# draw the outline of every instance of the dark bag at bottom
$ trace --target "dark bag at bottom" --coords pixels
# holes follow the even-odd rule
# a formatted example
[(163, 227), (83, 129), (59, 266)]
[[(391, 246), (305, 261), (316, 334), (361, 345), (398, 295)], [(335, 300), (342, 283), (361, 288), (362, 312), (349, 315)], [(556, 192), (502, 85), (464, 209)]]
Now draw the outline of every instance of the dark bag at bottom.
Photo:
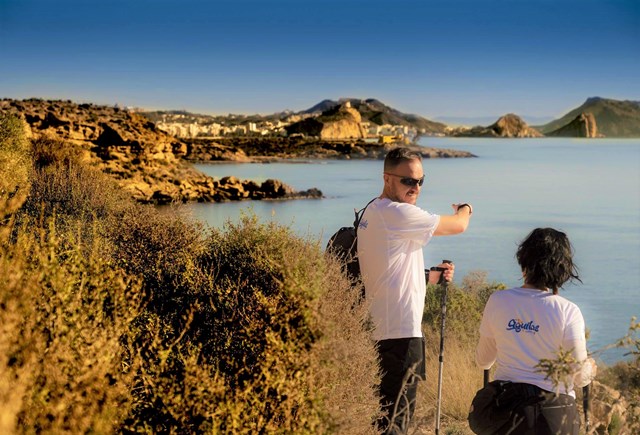
[(483, 435), (510, 434), (578, 434), (580, 423), (574, 398), (565, 394), (555, 395), (536, 386), (524, 383), (515, 383), (497, 380), (490, 383), (485, 387), (477, 392), (472, 402), (468, 418), (469, 426), (474, 433)]
[(507, 425), (512, 415), (512, 411), (504, 407), (498, 407), (496, 403), (497, 397), (502, 393), (505, 382), (501, 381), (493, 381), (477, 392), (472, 402), (468, 417), (469, 426), (474, 433), (479, 434), (493, 434), (498, 432), (503, 426)]

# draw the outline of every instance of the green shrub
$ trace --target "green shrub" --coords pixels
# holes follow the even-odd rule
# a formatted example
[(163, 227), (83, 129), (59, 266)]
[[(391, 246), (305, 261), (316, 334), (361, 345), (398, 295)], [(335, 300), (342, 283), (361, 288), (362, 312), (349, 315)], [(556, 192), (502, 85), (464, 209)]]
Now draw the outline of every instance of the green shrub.
[(175, 311), (175, 305), (186, 306), (191, 278), (190, 274), (197, 273), (195, 266), (198, 256), (205, 249), (202, 225), (192, 222), (172, 210), (165, 210), (161, 213), (151, 205), (132, 204), (106, 217), (105, 233), (112, 245), (110, 254), (116, 263), (132, 274), (143, 278), (148, 309), (161, 315), (170, 315)]
[[(377, 373), (373, 344), (363, 326), (366, 318), (365, 308), (352, 312), (351, 307), (357, 295), (342, 276), (338, 264), (328, 263), (317, 244), (302, 240), (285, 227), (259, 223), (255, 217), (245, 217), (237, 224), (228, 224), (224, 232), (213, 231), (205, 242), (205, 249), (192, 249), (189, 262), (183, 256), (178, 274), (172, 276), (173, 290), (162, 292), (164, 304), (151, 304), (158, 309), (141, 329), (142, 348), (151, 355), (165, 355), (161, 358), (146, 358), (138, 404), (129, 424), (137, 431), (146, 428), (151, 431), (180, 431), (184, 429), (225, 433), (320, 433), (337, 432), (366, 433), (374, 429), (371, 424), (376, 415), (378, 404), (374, 389)], [(149, 336), (151, 330), (164, 332)]]
[(18, 189), (25, 188), (29, 178), (31, 165), (30, 144), (28, 137), (28, 128), (22, 120), (8, 113), (0, 112), (0, 166), (3, 170), (3, 176), (0, 182), (0, 195), (4, 196), (15, 193)]
[(615, 413), (611, 416), (611, 420), (609, 425), (607, 428), (607, 433), (611, 435), (618, 435), (620, 432), (622, 428), (622, 424), (620, 416), (618, 413)]
[(12, 241), (3, 238), (0, 248), (0, 323), (0, 433), (114, 432), (120, 426), (131, 403), (130, 394), (133, 370), (122, 365), (129, 325), (139, 312), (139, 286), (137, 282), (96, 255), (86, 255), (80, 244), (69, 235), (62, 239), (56, 233), (54, 221), (45, 229), (34, 223), (16, 231)]
[(79, 220), (92, 221), (96, 219), (103, 220), (119, 212), (131, 200), (123, 194), (114, 181), (96, 169), (89, 166), (80, 159), (81, 150), (59, 139), (48, 137), (41, 137), (33, 140), (33, 161), (34, 175), (29, 197), (24, 207), (24, 212), (34, 217), (51, 217), (54, 213), (58, 216), (57, 225), (73, 224)]

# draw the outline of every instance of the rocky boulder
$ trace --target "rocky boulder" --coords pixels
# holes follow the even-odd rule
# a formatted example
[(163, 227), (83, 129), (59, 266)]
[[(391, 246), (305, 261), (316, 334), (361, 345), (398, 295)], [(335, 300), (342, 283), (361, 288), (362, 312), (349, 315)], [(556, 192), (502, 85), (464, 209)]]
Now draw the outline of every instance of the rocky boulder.
[(320, 116), (307, 118), (286, 127), (288, 135), (301, 134), (305, 136), (317, 137), (326, 140), (360, 139), (365, 137), (366, 133), (362, 123), (362, 116), (348, 101), (341, 105), (322, 113)]
[(322, 114), (318, 120), (323, 123), (323, 127), (319, 137), (326, 140), (333, 139), (358, 139), (366, 137), (366, 133), (362, 124), (362, 118), (359, 112), (347, 101), (336, 109)]
[(547, 136), (562, 137), (595, 138), (599, 137), (595, 118), (592, 113), (585, 113), (583, 112), (575, 118), (569, 123), (551, 132), (547, 133)]

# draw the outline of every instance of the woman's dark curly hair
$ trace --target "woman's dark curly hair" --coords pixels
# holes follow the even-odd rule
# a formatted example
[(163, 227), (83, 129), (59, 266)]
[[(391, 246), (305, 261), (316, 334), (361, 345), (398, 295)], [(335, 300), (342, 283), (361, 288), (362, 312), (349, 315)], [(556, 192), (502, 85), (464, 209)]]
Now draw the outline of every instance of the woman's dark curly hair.
[(517, 260), (525, 275), (525, 283), (529, 284), (541, 289), (550, 288), (554, 294), (558, 294), (558, 289), (566, 282), (574, 279), (581, 282), (577, 274), (577, 268), (573, 262), (573, 249), (566, 234), (551, 228), (535, 228), (519, 246), (516, 255)]

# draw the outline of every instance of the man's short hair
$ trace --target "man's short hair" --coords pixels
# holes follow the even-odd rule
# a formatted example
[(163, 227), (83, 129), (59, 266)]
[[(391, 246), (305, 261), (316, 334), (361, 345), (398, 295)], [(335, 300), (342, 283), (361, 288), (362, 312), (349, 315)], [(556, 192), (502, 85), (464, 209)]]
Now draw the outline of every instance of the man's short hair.
[(392, 149), (388, 152), (385, 158), (384, 165), (384, 170), (387, 171), (399, 165), (400, 163), (411, 160), (417, 160), (421, 161), (422, 157), (420, 153), (405, 147), (400, 147)]

